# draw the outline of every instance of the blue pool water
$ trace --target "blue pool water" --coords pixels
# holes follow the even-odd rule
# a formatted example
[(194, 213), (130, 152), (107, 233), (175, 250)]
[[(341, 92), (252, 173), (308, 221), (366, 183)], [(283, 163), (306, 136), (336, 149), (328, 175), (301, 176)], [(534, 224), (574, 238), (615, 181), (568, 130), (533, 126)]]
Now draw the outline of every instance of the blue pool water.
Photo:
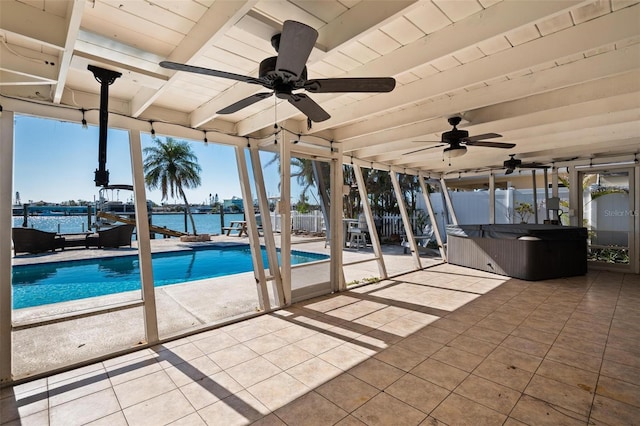
[[(138, 255), (118, 257), (17, 266), (13, 266), (13, 308), (17, 309), (111, 294), (133, 290), (139, 290), (141, 286)], [(249, 245), (238, 245), (233, 247), (198, 249), (190, 251), (154, 254), (152, 263), (155, 286), (160, 286), (252, 271), (253, 267)], [(291, 264), (298, 264), (327, 259), (327, 255), (296, 251), (292, 251)], [(269, 264), (263, 247), (262, 254), (265, 267)]]

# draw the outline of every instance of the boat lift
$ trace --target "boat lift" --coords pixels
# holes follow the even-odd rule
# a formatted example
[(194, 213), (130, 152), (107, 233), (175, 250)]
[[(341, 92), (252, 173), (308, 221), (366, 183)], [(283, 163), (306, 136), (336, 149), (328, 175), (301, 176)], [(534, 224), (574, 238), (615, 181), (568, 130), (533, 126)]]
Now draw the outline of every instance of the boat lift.
[[(102, 211), (97, 213), (98, 217), (106, 219), (110, 221), (117, 222), (123, 222), (121, 223), (136, 225), (136, 221), (135, 218), (125, 217), (110, 213)], [(169, 229), (164, 227), (160, 227), (149, 224), (149, 230), (154, 233), (158, 233), (167, 236), (178, 237), (183, 236), (188, 234), (182, 232)]]

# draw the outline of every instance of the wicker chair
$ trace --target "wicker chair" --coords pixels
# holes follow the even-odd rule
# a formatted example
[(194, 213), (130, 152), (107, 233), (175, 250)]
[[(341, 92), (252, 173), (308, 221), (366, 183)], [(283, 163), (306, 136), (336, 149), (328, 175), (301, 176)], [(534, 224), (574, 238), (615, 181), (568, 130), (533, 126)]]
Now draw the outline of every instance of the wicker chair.
[(87, 237), (86, 242), (87, 247), (96, 246), (100, 248), (106, 247), (115, 248), (128, 245), (131, 248), (132, 234), (136, 226), (128, 224), (124, 224), (109, 229), (97, 231), (97, 235), (92, 235)]
[(14, 249), (14, 254), (23, 253), (40, 253), (50, 251), (54, 251), (59, 248), (64, 248), (65, 238), (57, 236), (56, 232), (48, 232), (31, 228), (12, 228), (12, 237)]

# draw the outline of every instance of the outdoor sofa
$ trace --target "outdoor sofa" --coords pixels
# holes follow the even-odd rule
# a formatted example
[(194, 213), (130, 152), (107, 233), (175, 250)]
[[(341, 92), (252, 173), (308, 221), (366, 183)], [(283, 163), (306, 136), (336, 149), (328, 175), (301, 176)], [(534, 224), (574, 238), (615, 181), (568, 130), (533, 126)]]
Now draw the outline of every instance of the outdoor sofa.
[(132, 234), (136, 226), (129, 224), (125, 224), (112, 227), (112, 228), (97, 231), (97, 234), (91, 235), (86, 238), (86, 247), (96, 247), (101, 248), (105, 247), (114, 248), (127, 245), (131, 248)]
[(481, 225), (447, 225), (447, 259), (449, 263), (527, 280), (540, 280), (580, 275), (587, 273), (587, 228), (550, 225), (522, 224), (486, 224)]
[(12, 237), (14, 249), (14, 254), (23, 253), (40, 253), (50, 251), (54, 251), (59, 248), (64, 248), (65, 238), (59, 236), (54, 232), (49, 232), (31, 228), (12, 228)]

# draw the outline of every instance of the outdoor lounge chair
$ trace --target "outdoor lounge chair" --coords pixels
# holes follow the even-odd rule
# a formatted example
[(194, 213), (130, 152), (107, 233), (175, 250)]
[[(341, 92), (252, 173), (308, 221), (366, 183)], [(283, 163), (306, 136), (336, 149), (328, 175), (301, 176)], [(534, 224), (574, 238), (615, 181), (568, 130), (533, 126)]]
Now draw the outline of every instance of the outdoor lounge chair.
[(107, 229), (97, 231), (97, 235), (91, 235), (87, 237), (86, 243), (87, 247), (96, 246), (99, 248), (107, 247), (114, 248), (127, 245), (131, 247), (132, 234), (135, 226), (130, 224), (124, 224)]
[(14, 254), (23, 253), (40, 253), (50, 251), (54, 251), (58, 248), (63, 248), (65, 239), (64, 237), (60, 237), (54, 232), (48, 232), (31, 228), (12, 228), (12, 237), (14, 248)]

